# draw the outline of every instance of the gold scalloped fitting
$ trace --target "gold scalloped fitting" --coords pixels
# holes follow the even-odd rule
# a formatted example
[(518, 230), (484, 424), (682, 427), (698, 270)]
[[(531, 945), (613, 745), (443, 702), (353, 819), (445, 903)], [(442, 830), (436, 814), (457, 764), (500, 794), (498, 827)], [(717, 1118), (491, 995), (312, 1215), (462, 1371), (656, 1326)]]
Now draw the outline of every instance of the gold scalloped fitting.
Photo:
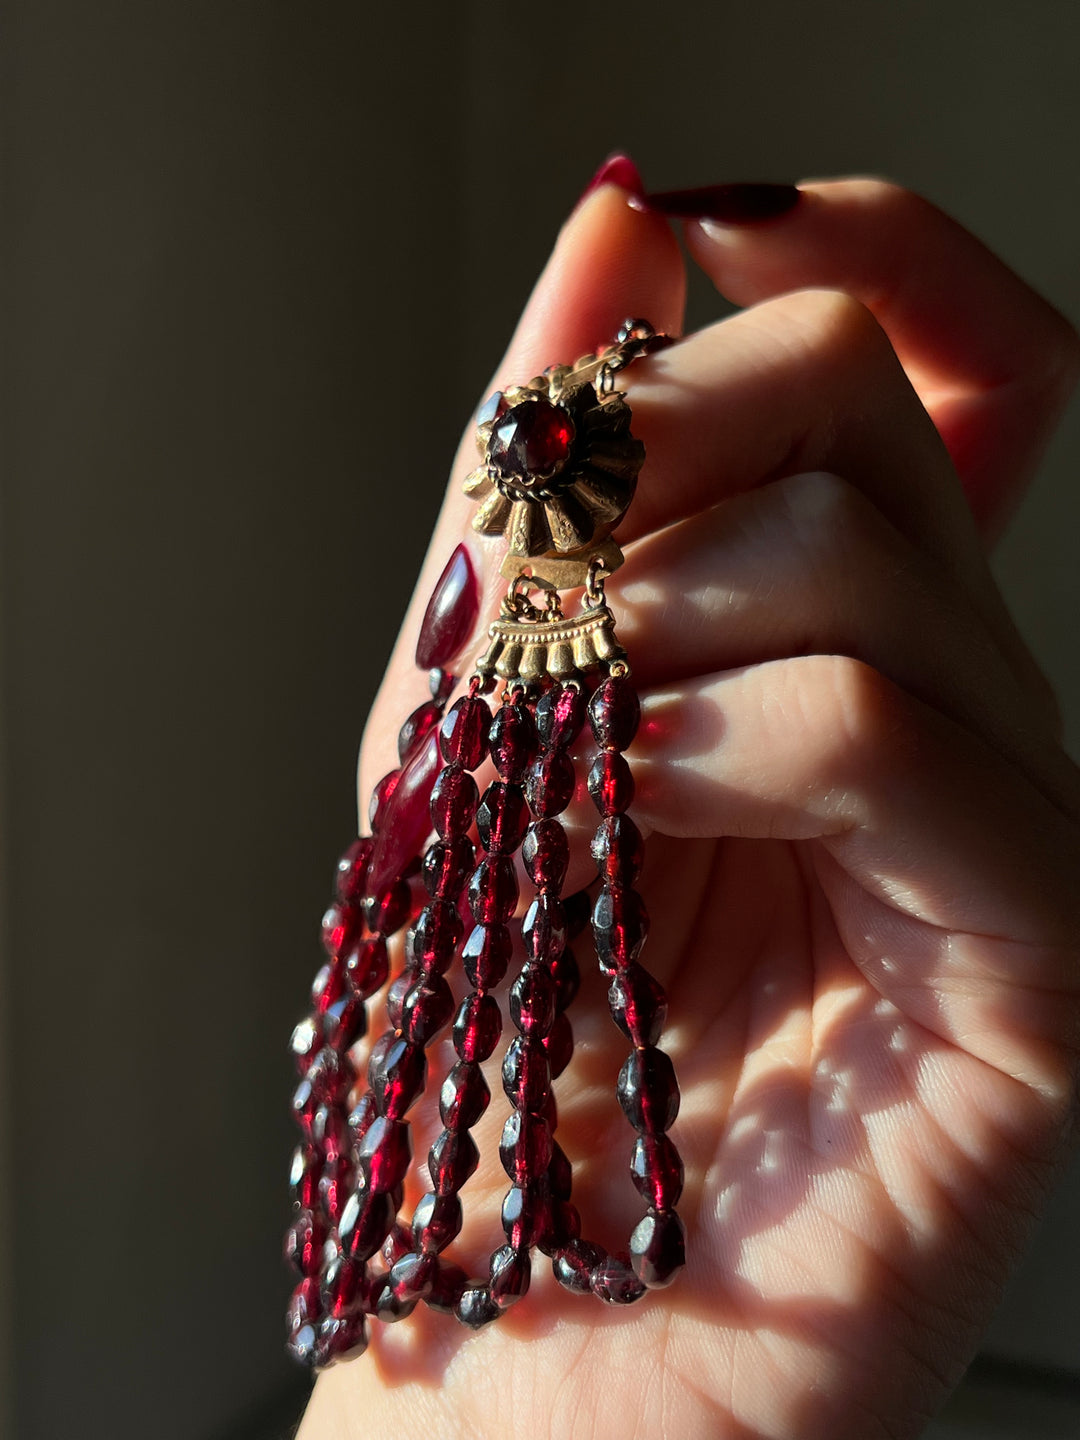
[(528, 621), (499, 618), (489, 628), (490, 645), (478, 663), (477, 670), (484, 676), (496, 675), (505, 680), (521, 679), (527, 683), (537, 683), (546, 677), (555, 680), (564, 679), (576, 669), (586, 669), (626, 654), (615, 636), (615, 617), (605, 604), (576, 616), (552, 621)]

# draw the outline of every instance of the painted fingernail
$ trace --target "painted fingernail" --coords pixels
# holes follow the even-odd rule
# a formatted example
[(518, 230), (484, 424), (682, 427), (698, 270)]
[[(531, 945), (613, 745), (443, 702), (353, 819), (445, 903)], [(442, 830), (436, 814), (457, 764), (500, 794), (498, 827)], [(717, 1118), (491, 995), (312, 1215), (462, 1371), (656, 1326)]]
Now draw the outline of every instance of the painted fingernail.
[(590, 180), (579, 200), (583, 200), (599, 188), (609, 184), (617, 185), (626, 190), (636, 197), (640, 197), (644, 192), (644, 185), (640, 174), (635, 164), (629, 156), (621, 152), (610, 154)]
[(730, 224), (750, 224), (776, 218), (789, 212), (799, 201), (801, 192), (794, 185), (761, 183), (732, 183), (687, 190), (645, 193), (641, 202), (650, 209), (667, 216), (689, 219), (710, 219)]

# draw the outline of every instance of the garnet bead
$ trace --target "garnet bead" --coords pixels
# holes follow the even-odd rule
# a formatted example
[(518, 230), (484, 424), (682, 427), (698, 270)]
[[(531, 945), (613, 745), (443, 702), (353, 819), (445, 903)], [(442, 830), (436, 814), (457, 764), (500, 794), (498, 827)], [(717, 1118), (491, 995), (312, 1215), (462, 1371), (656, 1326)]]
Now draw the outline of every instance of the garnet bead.
[(442, 975), (450, 965), (463, 934), (464, 927), (456, 905), (446, 900), (434, 899), (425, 908), (417, 919), (410, 938), (410, 956), (413, 964), (425, 977)]
[(386, 1283), (398, 1302), (423, 1298), (429, 1291), (438, 1267), (438, 1261), (434, 1255), (409, 1252), (397, 1260), (391, 1268)]
[(389, 1192), (403, 1180), (407, 1172), (412, 1151), (408, 1125), (380, 1115), (373, 1122), (361, 1139), (357, 1154), (358, 1161), (367, 1174), (370, 1188), (377, 1192)]
[(518, 882), (512, 857), (494, 853), (481, 861), (470, 880), (468, 890), (469, 905), (476, 921), (481, 924), (505, 923), (513, 914), (518, 900)]
[(585, 721), (586, 708), (583, 693), (576, 686), (558, 686), (547, 691), (538, 702), (536, 708), (536, 728), (541, 742), (547, 750), (570, 747), (577, 738)]
[(640, 874), (644, 861), (644, 844), (640, 831), (635, 823), (627, 814), (615, 813), (602, 818), (591, 844), (592, 857), (603, 880), (608, 883), (620, 882), (625, 885), (632, 885)]
[(476, 770), (488, 753), (488, 735), (492, 719), (491, 712), (486, 702), (478, 696), (462, 696), (444, 717), (439, 733), (439, 743), (445, 761), (449, 764), (459, 764), (467, 771)]
[(318, 1184), (324, 1161), (321, 1152), (313, 1146), (298, 1147), (294, 1150), (290, 1170), (290, 1181), (293, 1203), (300, 1208), (309, 1210), (314, 1208), (318, 1197)]
[(497, 773), (507, 783), (520, 784), (537, 750), (537, 735), (533, 717), (525, 705), (510, 703), (502, 705), (494, 717), (490, 732), (490, 754)]
[(594, 1268), (591, 1275), (591, 1292), (604, 1302), (615, 1305), (624, 1305), (634, 1303), (646, 1293), (646, 1286), (626, 1263), (611, 1256)]
[(463, 999), (454, 1023), (453, 1038), (455, 1048), (461, 1059), (469, 1062), (486, 1060), (493, 1052), (501, 1035), (502, 1019), (497, 1001), (490, 994), (473, 994)]
[(539, 1038), (519, 1035), (510, 1042), (502, 1065), (502, 1079), (504, 1091), (516, 1110), (541, 1112), (549, 1095), (550, 1066), (543, 1043)]
[(518, 1029), (524, 1034), (536, 1033), (544, 1037), (550, 1031), (556, 1015), (556, 985), (550, 971), (540, 965), (529, 963), (522, 968), (510, 991), (509, 1006), (511, 1016)]
[(423, 1197), (417, 1206), (413, 1218), (413, 1236), (416, 1249), (427, 1252), (439, 1252), (452, 1242), (460, 1232), (463, 1224), (463, 1213), (461, 1201), (456, 1193), (439, 1194), (429, 1193)]
[(527, 1250), (516, 1250), (508, 1245), (497, 1249), (490, 1259), (490, 1292), (493, 1300), (500, 1309), (505, 1309), (525, 1295), (529, 1287), (531, 1276), (530, 1256)]
[(370, 1058), (368, 1070), (368, 1085), (380, 1113), (393, 1120), (401, 1120), (423, 1090), (426, 1078), (427, 1064), (423, 1049), (397, 1036), (391, 1036), (389, 1044), (376, 1046)]
[(512, 854), (521, 843), (529, 821), (529, 813), (521, 787), (499, 781), (490, 785), (484, 793), (476, 813), (477, 827), (481, 842), (487, 851), (507, 855)]
[(286, 1233), (284, 1248), (285, 1257), (304, 1277), (318, 1275), (322, 1265), (322, 1251), (328, 1232), (325, 1221), (320, 1214), (304, 1209), (295, 1218)]
[(479, 925), (473, 929), (465, 943), (462, 953), (463, 968), (470, 983), (475, 989), (488, 989), (498, 985), (505, 975), (512, 953), (512, 939), (508, 926), (501, 924)]
[(410, 760), (425, 738), (435, 729), (442, 717), (442, 707), (433, 700), (425, 702), (411, 713), (401, 727), (398, 737), (398, 753), (400, 762), (404, 765)]
[(479, 1153), (475, 1142), (467, 1130), (453, 1131), (446, 1130), (442, 1132), (429, 1152), (428, 1167), (434, 1191), (441, 1196), (458, 1192), (476, 1169), (479, 1161)]
[(561, 902), (555, 894), (549, 891), (542, 891), (536, 897), (526, 913), (522, 926), (522, 934), (527, 953), (532, 960), (551, 965), (565, 949), (566, 927), (565, 913)]
[(561, 823), (555, 818), (536, 820), (528, 829), (522, 845), (522, 858), (528, 876), (538, 888), (560, 888), (565, 878), (569, 857), (569, 847), (566, 833)]
[(378, 830), (368, 878), (368, 893), (379, 897), (403, 874), (412, 860), (420, 854), (431, 827), (429, 804), (440, 766), (436, 733), (432, 732), (419, 745), (412, 757), (402, 769), (396, 784), (378, 819)]
[(601, 815), (606, 817), (618, 814), (626, 810), (632, 802), (634, 794), (634, 781), (628, 764), (623, 755), (614, 751), (601, 751), (592, 763), (587, 778), (588, 791)]
[(631, 1160), (631, 1175), (634, 1185), (653, 1210), (673, 1210), (682, 1192), (684, 1179), (684, 1166), (677, 1149), (665, 1133), (641, 1134), (636, 1139)]
[(413, 986), (404, 999), (400, 1024), (403, 1034), (415, 1045), (424, 1047), (430, 1044), (437, 1034), (449, 1021), (454, 1011), (454, 997), (447, 982), (440, 976), (435, 976)]
[(642, 966), (632, 963), (615, 975), (608, 994), (611, 1013), (619, 1027), (635, 1046), (655, 1046), (659, 1041), (667, 1011), (667, 1001), (663, 988)]
[(400, 1259), (411, 1252), (413, 1248), (411, 1231), (409, 1227), (399, 1222), (393, 1225), (383, 1244), (381, 1251), (382, 1260), (389, 1270)]
[(428, 848), (422, 863), (422, 872), (425, 886), (432, 897), (453, 900), (460, 894), (474, 865), (475, 848), (467, 836), (459, 835), (450, 841), (437, 841)]
[(451, 556), (434, 589), (421, 624), (415, 655), (416, 664), (422, 670), (445, 667), (456, 658), (473, 634), (479, 613), (479, 587), (468, 550), (460, 543)]
[(464, 1294), (469, 1279), (459, 1266), (441, 1261), (426, 1300), (428, 1307), (439, 1312), (452, 1313)]
[(553, 1140), (550, 1128), (541, 1117), (516, 1111), (506, 1119), (500, 1144), (500, 1159), (509, 1177), (515, 1184), (522, 1185), (537, 1181), (545, 1176), (552, 1157)]
[(458, 765), (447, 765), (439, 775), (431, 796), (431, 818), (440, 837), (444, 840), (450, 840), (467, 834), (472, 825), (479, 793), (475, 780), (468, 772)]
[(597, 1246), (578, 1239), (571, 1239), (552, 1256), (553, 1273), (559, 1284), (573, 1293), (588, 1294), (591, 1289), (591, 1274), (606, 1258), (604, 1252)]
[(630, 1251), (635, 1272), (640, 1280), (650, 1288), (660, 1288), (669, 1285), (685, 1262), (685, 1230), (679, 1217), (672, 1211), (659, 1213), (651, 1211), (640, 1222), (631, 1236)]
[(299, 1023), (294, 1029), (290, 1038), (289, 1047), (295, 1058), (298, 1072), (302, 1076), (306, 1073), (322, 1042), (320, 1027), (313, 1018), (307, 1018)]
[(575, 434), (573, 421), (566, 410), (538, 396), (513, 406), (493, 424), (487, 448), (487, 461), (493, 472), (502, 480), (512, 482), (513, 493), (528, 494), (532, 488), (555, 475), (569, 459)]
[(550, 1030), (543, 1040), (548, 1057), (552, 1079), (558, 1078), (568, 1066), (573, 1056), (574, 1046), (572, 1026), (568, 1016), (564, 1012), (556, 1015)]
[(396, 1028), (400, 1027), (403, 1012), (404, 1000), (416, 981), (416, 974), (410, 969), (405, 969), (389, 987), (386, 997), (386, 1006), (387, 1016), (392, 1026)]
[[(309, 1368), (315, 1364), (318, 1344), (318, 1332), (314, 1324), (301, 1322), (294, 1326), (290, 1324), (286, 1346), (287, 1352), (294, 1361)], [(291, 1310), (287, 1312), (287, 1322), (292, 1314)]]
[(363, 1263), (354, 1261), (339, 1251), (328, 1264), (321, 1280), (321, 1295), (326, 1311), (331, 1317), (340, 1318), (359, 1306), (362, 1296)]
[(610, 972), (628, 965), (636, 959), (643, 947), (649, 931), (648, 915), (640, 895), (634, 890), (605, 886), (598, 895), (593, 912), (593, 930), (600, 967)]
[(367, 922), (371, 930), (383, 935), (394, 934), (407, 921), (411, 907), (411, 890), (406, 880), (398, 879), (382, 892), (376, 891), (366, 904), (365, 909)]
[(654, 1047), (633, 1050), (622, 1067), (617, 1084), (618, 1099), (631, 1125), (640, 1132), (658, 1133), (668, 1130), (677, 1116), (680, 1102), (679, 1090), (672, 1063), (666, 1053)]
[(501, 1313), (500, 1307), (493, 1299), (488, 1287), (472, 1287), (465, 1288), (454, 1308), (454, 1314), (461, 1322), (470, 1328), (477, 1329), (497, 1319)]
[(360, 932), (363, 921), (363, 914), (360, 907), (335, 901), (325, 912), (322, 919), (322, 941), (324, 948), (331, 959), (337, 959), (351, 948)]
[(390, 1195), (366, 1188), (355, 1192), (346, 1202), (338, 1227), (338, 1239), (341, 1253), (356, 1262), (365, 1262), (380, 1249), (394, 1221), (396, 1208)]
[(557, 986), (557, 1010), (564, 1011), (570, 1006), (578, 992), (580, 984), (580, 971), (573, 951), (565, 947), (561, 954), (548, 964)]
[(362, 1313), (338, 1318), (327, 1316), (320, 1322), (315, 1348), (314, 1363), (320, 1367), (324, 1367), (339, 1359), (353, 1358), (363, 1353), (367, 1349), (368, 1339), (365, 1319)]
[(553, 817), (565, 810), (573, 795), (576, 783), (573, 763), (568, 754), (561, 749), (543, 752), (531, 765), (526, 780), (526, 795), (533, 813), (539, 818)]
[(388, 975), (389, 961), (385, 938), (381, 934), (361, 941), (348, 956), (345, 963), (345, 972), (350, 983), (356, 993), (365, 998), (373, 994), (385, 984)]
[(526, 1248), (545, 1241), (551, 1226), (551, 1202), (544, 1182), (533, 1185), (523, 1186), (515, 1184), (509, 1188), (503, 1202), (501, 1216), (504, 1232), (510, 1245), (515, 1249)]
[(604, 749), (622, 751), (628, 748), (635, 736), (640, 720), (640, 702), (632, 683), (627, 677), (609, 677), (598, 686), (591, 697), (588, 708), (590, 723), (596, 743)]
[(327, 1162), (320, 1177), (318, 1189), (320, 1204), (323, 1212), (331, 1222), (337, 1224), (345, 1204), (354, 1187), (354, 1176), (350, 1155), (342, 1154)]
[(323, 1014), (322, 1023), (326, 1044), (343, 1053), (352, 1047), (367, 1031), (367, 1018), (363, 995), (352, 991), (334, 1002)]
[(485, 1113), (490, 1100), (490, 1091), (480, 1065), (475, 1062), (459, 1061), (449, 1072), (443, 1084), (440, 1094), (440, 1116), (443, 1124), (449, 1129), (471, 1129)]
[(374, 840), (368, 836), (354, 841), (339, 860), (335, 877), (334, 887), (336, 900), (356, 905), (364, 898), (367, 875), (371, 857), (374, 849)]
[(569, 1200), (572, 1190), (572, 1169), (570, 1161), (558, 1143), (554, 1141), (548, 1169), (548, 1179), (550, 1192), (554, 1200), (561, 1201)]

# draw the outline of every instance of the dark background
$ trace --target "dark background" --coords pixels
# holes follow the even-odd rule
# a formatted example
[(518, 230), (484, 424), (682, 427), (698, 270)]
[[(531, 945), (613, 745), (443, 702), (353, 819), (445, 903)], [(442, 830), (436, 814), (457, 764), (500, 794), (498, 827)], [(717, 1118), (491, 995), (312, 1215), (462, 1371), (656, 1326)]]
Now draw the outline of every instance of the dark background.
[[(276, 1257), (286, 1214), (290, 1072), (283, 1046), (318, 961), (315, 933), (333, 859), (354, 830), (352, 772), (363, 720), (421, 557), (454, 444), (564, 215), (607, 150), (629, 147), (653, 186), (874, 171), (918, 188), (959, 216), (1069, 314), (1080, 319), (1079, 12), (1075, 2), (607, 4), (566, 9), (477, 2), (390, 8), (340, 3), (11, 0), (4, 20), (4, 438), (0, 708), (4, 837), (0, 1127), (0, 1432), (31, 1440), (218, 1440), (278, 1434), (302, 1391), (281, 1353), (287, 1278)], [(1077, 548), (1079, 429), (1074, 411), (998, 563), (1023, 630), (1064, 693), (1075, 754), (1080, 733)], [(987, 1345), (1006, 1364), (1080, 1373), (1080, 1250), (1070, 1218), (1080, 1198), (1075, 1170)], [(698, 285), (693, 319), (716, 307)]]

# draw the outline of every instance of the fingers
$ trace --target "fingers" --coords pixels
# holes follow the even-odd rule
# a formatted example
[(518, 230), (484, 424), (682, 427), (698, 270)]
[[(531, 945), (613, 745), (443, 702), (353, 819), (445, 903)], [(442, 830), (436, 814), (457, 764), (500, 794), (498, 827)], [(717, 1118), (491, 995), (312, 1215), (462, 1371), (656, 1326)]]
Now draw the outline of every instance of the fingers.
[(876, 180), (857, 179), (804, 184), (800, 203), (786, 215), (766, 225), (736, 226), (707, 221), (687, 226), (688, 248), (725, 296), (744, 306), (808, 286), (842, 290), (865, 304), (878, 319), (949, 447), (981, 524), (990, 531), (1000, 525), (1027, 481), (1077, 376), (1080, 353), (1076, 335), (1069, 323), (961, 226), (926, 201), (897, 186)]

